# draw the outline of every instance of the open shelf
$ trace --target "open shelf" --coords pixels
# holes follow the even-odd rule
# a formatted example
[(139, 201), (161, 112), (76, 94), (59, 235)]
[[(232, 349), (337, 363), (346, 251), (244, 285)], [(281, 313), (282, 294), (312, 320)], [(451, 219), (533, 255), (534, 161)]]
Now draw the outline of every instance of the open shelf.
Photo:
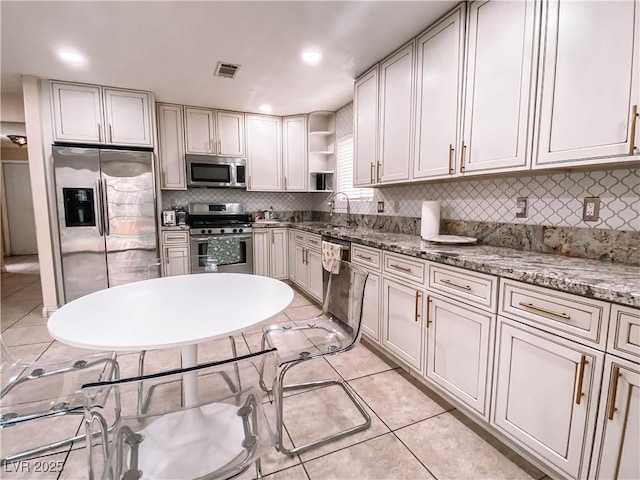
[(322, 112), (313, 112), (308, 115), (308, 173), (309, 171), (308, 191), (313, 192), (331, 192), (334, 184), (335, 156), (335, 112), (320, 111)]

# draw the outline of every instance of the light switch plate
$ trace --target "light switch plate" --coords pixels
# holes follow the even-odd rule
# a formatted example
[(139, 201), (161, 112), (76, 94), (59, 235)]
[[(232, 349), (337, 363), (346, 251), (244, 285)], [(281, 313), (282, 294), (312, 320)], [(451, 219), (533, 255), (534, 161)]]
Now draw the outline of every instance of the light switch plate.
[(600, 201), (599, 197), (585, 197), (583, 205), (583, 213), (582, 217), (583, 221), (588, 222), (594, 222), (599, 220)]
[(516, 218), (526, 218), (528, 213), (528, 198), (526, 197), (518, 197), (516, 203)]
[(384, 212), (384, 201), (378, 201), (377, 204), (377, 212), (380, 213)]

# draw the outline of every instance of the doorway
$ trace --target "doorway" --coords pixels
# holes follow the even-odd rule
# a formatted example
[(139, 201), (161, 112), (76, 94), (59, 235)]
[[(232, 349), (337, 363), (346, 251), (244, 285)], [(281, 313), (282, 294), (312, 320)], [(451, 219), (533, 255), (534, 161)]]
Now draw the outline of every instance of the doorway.
[(9, 256), (14, 255), (30, 255), (37, 254), (37, 249), (34, 214), (28, 162), (4, 160), (2, 164), (3, 172), (3, 199), (6, 215), (6, 229), (4, 237), (5, 254)]

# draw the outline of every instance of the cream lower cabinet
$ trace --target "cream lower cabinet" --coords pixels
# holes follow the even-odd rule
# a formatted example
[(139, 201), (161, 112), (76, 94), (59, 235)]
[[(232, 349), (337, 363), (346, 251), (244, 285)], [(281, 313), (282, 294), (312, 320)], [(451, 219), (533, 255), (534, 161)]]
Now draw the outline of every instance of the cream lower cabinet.
[(161, 265), (161, 276), (168, 276), (183, 275), (190, 274), (190, 258), (189, 235), (187, 231), (162, 231), (162, 253), (163, 261)]
[(254, 274), (258, 275), (267, 276), (278, 279), (284, 279), (288, 278), (288, 241), (286, 228), (270, 228), (253, 231)]
[(365, 336), (376, 343), (379, 343), (381, 339), (381, 324), (380, 320), (381, 294), (381, 278), (380, 271), (382, 254), (380, 250), (352, 243), (351, 262), (363, 268), (368, 274), (367, 281), (365, 287), (362, 311), (362, 331)]
[(493, 338), (496, 315), (430, 293), (427, 299), (426, 330), (427, 334), (426, 347), (426, 361), (425, 374), (427, 378), (468, 406), (487, 421), (489, 417), (490, 376), (493, 354)]
[(640, 451), (640, 365), (608, 354), (605, 359), (604, 374), (595, 444), (592, 456), (592, 462), (589, 479), (640, 479), (640, 463), (638, 455)]
[(321, 236), (298, 231), (294, 233), (293, 256), (293, 263), (292, 267), (294, 270), (293, 281), (307, 293), (317, 300), (322, 301), (323, 295), (323, 273), (321, 252), (320, 248)]
[(527, 326), (499, 316), (497, 331), (493, 402), (491, 417), (491, 424), (516, 443), (539, 456), (569, 478), (582, 478), (586, 476), (591, 452), (602, 373), (603, 353), (577, 343)]
[(396, 356), (415, 369), (420, 371), (422, 366), (423, 324), (423, 319), (425, 311), (426, 295), (423, 289), (417, 287), (407, 286), (406, 282), (394, 280), (382, 277), (382, 299), (383, 305), (382, 312), (383, 326), (381, 344)]

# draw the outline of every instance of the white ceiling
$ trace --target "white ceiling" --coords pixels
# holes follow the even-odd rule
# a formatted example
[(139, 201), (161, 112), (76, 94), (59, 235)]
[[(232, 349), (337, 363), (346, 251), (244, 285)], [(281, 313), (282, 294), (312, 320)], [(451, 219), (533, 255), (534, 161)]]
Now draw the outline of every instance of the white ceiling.
[[(322, 110), (335, 110), (352, 100), (354, 78), (417, 34), (459, 2), (455, 1), (332, 1), (314, 2), (300, 1), (278, 2), (263, 1), (191, 2), (176, 1), (110, 2), (87, 1), (71, 2), (31, 2), (2, 0), (0, 4), (1, 24), (1, 93), (21, 93), (20, 74), (32, 74), (41, 77), (152, 91), (158, 101), (253, 112), (263, 103), (270, 103), (276, 116)], [(74, 69), (63, 64), (56, 58), (56, 49), (76, 49), (88, 58), (87, 67)], [(242, 64), (235, 80), (213, 78), (212, 74), (218, 61)], [(313, 67), (303, 64), (299, 55), (308, 46), (322, 49), (324, 59), (319, 66)]]

